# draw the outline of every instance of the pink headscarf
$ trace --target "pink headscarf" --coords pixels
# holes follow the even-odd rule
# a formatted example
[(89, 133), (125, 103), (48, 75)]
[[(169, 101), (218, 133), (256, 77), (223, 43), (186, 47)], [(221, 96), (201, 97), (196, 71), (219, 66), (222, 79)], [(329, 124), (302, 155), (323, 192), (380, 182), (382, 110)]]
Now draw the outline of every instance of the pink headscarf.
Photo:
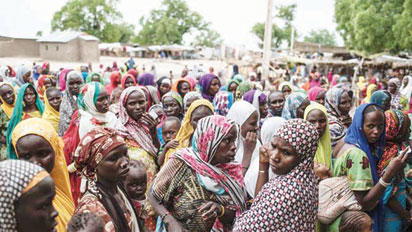
[(308, 91), (308, 99), (311, 101), (315, 101), (317, 96), (322, 92), (326, 91), (325, 89), (317, 86), (312, 88)]

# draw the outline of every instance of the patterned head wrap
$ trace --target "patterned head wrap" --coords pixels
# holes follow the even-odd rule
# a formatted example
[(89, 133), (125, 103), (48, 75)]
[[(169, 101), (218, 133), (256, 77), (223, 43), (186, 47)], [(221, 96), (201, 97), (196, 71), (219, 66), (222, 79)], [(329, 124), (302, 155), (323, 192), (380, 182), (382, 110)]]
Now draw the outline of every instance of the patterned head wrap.
[(282, 117), (287, 120), (296, 118), (297, 116), (297, 110), (302, 103), (303, 103), (306, 98), (306, 94), (300, 92), (297, 92), (290, 94), (286, 99), (282, 113)]
[(183, 104), (184, 110), (187, 110), (187, 104), (188, 100), (192, 98), (201, 99), (202, 97), (200, 93), (194, 91), (190, 91), (192, 92), (188, 92), (184, 97), (183, 100)]
[(179, 105), (182, 110), (183, 108), (183, 100), (180, 94), (174, 91), (169, 91), (169, 92), (163, 95), (162, 100), (163, 101), (166, 97), (170, 97), (174, 99)]
[(391, 97), (390, 93), (386, 91), (382, 90), (377, 90), (379, 91), (374, 92), (371, 97), (369, 103), (371, 103), (379, 105), (381, 107), (383, 107), (385, 102), (386, 101)]
[(230, 109), (233, 104), (234, 100), (233, 94), (231, 92), (223, 91), (219, 91), (216, 95), (213, 101), (213, 104), (215, 108), (215, 113), (220, 114), (218, 115), (226, 116)]
[(36, 176), (41, 173), (47, 173), (40, 167), (36, 165), (29, 162), (18, 160), (8, 160), (0, 162), (0, 184), (1, 188), (0, 195), (0, 230), (7, 232), (13, 232), (17, 231), (17, 224), (15, 212), (15, 205), (16, 203), (22, 195), (27, 186), (31, 183)]
[(124, 90), (126, 88), (125, 86), (126, 80), (130, 78), (131, 80), (132, 78), (133, 84), (134, 87), (137, 83), (136, 82), (136, 81), (135, 77), (131, 74), (126, 74), (122, 77), (121, 82), (121, 86)]

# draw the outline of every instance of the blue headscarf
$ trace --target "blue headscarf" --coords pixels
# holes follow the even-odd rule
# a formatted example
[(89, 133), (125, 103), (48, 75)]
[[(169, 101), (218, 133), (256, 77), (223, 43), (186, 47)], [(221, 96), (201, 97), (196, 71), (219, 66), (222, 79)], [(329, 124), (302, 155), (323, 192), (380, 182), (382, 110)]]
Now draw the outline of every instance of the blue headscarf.
[(297, 92), (290, 94), (286, 99), (282, 113), (282, 118), (286, 119), (287, 120), (297, 118), (297, 110), (301, 104), (305, 101), (306, 97), (306, 94), (300, 92)]
[[(356, 110), (351, 126), (348, 128), (346, 136), (344, 140), (346, 144), (351, 144), (357, 147), (367, 154), (370, 165), (372, 177), (374, 184), (377, 184), (379, 180), (379, 175), (377, 171), (377, 165), (383, 153), (385, 142), (385, 131), (384, 129), (378, 141), (374, 144), (377, 148), (376, 155), (372, 154), (371, 146), (368, 142), (367, 138), (363, 131), (364, 115), (365, 109), (371, 105), (379, 106), (375, 104), (361, 104)], [(373, 210), (370, 213), (374, 221), (373, 226), (373, 232), (380, 232), (383, 227), (383, 209), (382, 198), (377, 207)]]
[(12, 133), (14, 129), (17, 125), (22, 119), (23, 115), (24, 101), (24, 97), (26, 90), (29, 86), (32, 87), (35, 93), (36, 97), (35, 103), (37, 108), (40, 112), (42, 115), (44, 111), (44, 105), (35, 89), (33, 85), (29, 83), (26, 83), (21, 86), (18, 92), (17, 97), (14, 108), (13, 113), (10, 119), (7, 130), (6, 135), (7, 151), (7, 155), (8, 159), (17, 159), (17, 157), (13, 148), (13, 146), (11, 142), (12, 138)]
[(386, 100), (390, 98), (390, 93), (386, 92), (382, 90), (380, 90), (375, 92), (374, 92), (371, 97), (370, 102), (371, 103), (377, 104), (378, 106), (383, 107)]

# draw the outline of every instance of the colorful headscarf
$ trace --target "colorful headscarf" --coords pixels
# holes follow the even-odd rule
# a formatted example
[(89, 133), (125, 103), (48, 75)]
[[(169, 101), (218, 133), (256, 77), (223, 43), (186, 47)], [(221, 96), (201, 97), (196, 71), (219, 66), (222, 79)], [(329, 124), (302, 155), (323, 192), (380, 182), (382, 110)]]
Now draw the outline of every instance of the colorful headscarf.
[(308, 92), (308, 99), (311, 101), (315, 101), (318, 95), (323, 92), (327, 92), (326, 91), (324, 88), (318, 86), (311, 88)]
[(117, 88), (120, 83), (121, 79), (121, 73), (117, 71), (115, 71), (110, 74), (110, 83), (105, 87), (107, 92), (110, 94), (111, 94), (114, 89)]
[(226, 116), (230, 109), (234, 101), (234, 98), (232, 93), (231, 92), (223, 91), (219, 91), (216, 95), (213, 101), (213, 104), (215, 109), (215, 113), (219, 115)]
[(200, 93), (199, 92), (191, 91), (192, 92), (188, 92), (184, 97), (183, 100), (183, 104), (184, 110), (187, 110), (188, 106), (187, 108), (187, 103), (189, 99), (194, 98), (201, 99), (202, 97)]
[(178, 90), (179, 85), (181, 85), (183, 83), (187, 83), (189, 86), (191, 92), (193, 90), (192, 87), (191, 83), (185, 78), (180, 78), (175, 81), (174, 82), (172, 86), (172, 91), (179, 92), (179, 88)]
[(27, 88), (30, 87), (34, 90), (36, 97), (35, 103), (38, 110), (39, 110), (40, 114), (43, 114), (44, 108), (43, 101), (42, 103), (33, 85), (29, 83), (28, 83), (21, 86), (18, 92), (12, 116), (10, 119), (7, 130), (6, 134), (7, 150), (7, 155), (9, 159), (15, 159), (17, 158), (14, 150), (11, 143), (12, 138), (12, 134), (14, 129), (21, 120), (22, 122), (24, 111), (23, 112), (24, 103), (24, 96)]
[(132, 68), (128, 70), (127, 74), (131, 74), (134, 78), (136, 82), (138, 75), (138, 71), (136, 69)]
[[(345, 143), (354, 145), (366, 153), (369, 161), (373, 182), (374, 185), (378, 183), (379, 177), (377, 165), (382, 155), (384, 147), (385, 139), (385, 133), (382, 133), (379, 139), (376, 143), (376, 153), (374, 154), (372, 153), (372, 149), (363, 130), (364, 116), (364, 112), (366, 108), (372, 105), (378, 106), (374, 104), (361, 104), (356, 110), (353, 121), (351, 125), (348, 129), (345, 139)], [(379, 228), (382, 228), (382, 209), (382, 200), (376, 208), (370, 212), (374, 222), (373, 225), (373, 231), (380, 231)]]
[(44, 99), (45, 105), (45, 109), (43, 114), (42, 117), (44, 119), (51, 123), (54, 128), (55, 128), (56, 132), (58, 131), (59, 127), (60, 114), (58, 110), (57, 112), (50, 104), (47, 96), (45, 96)]
[(138, 77), (138, 84), (144, 86), (155, 86), (154, 75), (150, 73), (143, 73), (142, 75)]
[(325, 103), (325, 107), (326, 107), (328, 111), (328, 115), (330, 116), (330, 123), (335, 123), (337, 122), (342, 124), (347, 127), (351, 124), (352, 120), (350, 116), (348, 115), (343, 115), (340, 111), (338, 107), (341, 101), (341, 98), (344, 93), (350, 93), (344, 88), (342, 88), (337, 86), (328, 90), (326, 94)]
[(371, 99), (371, 98), (373, 94), (377, 89), (378, 86), (374, 84), (369, 84), (371, 85), (368, 85), (366, 92), (366, 96), (364, 100), (365, 103), (370, 103)]
[[(63, 69), (60, 73), (58, 79), (59, 77), (59, 87), (61, 91), (65, 91), (66, 89), (66, 87), (68, 82), (67, 78), (68, 80), (68, 74), (72, 71), (74, 70), (70, 69)], [(83, 81), (83, 78), (82, 79)]]
[(41, 75), (38, 80), (37, 85), (37, 91), (40, 97), (43, 98), (44, 94), (46, 89), (45, 90), (44, 82), (46, 79), (47, 78), (51, 79), (52, 78), (48, 76), (50, 75)]
[(258, 113), (259, 119), (260, 117), (260, 112), (259, 108), (260, 104), (264, 103), (267, 101), (267, 97), (264, 93), (259, 90), (250, 90), (243, 95), (243, 100), (244, 100), (252, 104), (256, 109)]
[(121, 95), (119, 100), (120, 104), (118, 127), (117, 125), (116, 128), (121, 134), (128, 138), (133, 140), (144, 150), (153, 156), (157, 155), (157, 149), (154, 145), (150, 135), (150, 130), (146, 124), (142, 123), (142, 121), (136, 121), (128, 115), (127, 111), (125, 106), (130, 95), (134, 92), (138, 92), (144, 96), (145, 94), (141, 87), (133, 86), (134, 87), (129, 87), (124, 90)]
[(170, 97), (174, 99), (179, 105), (182, 110), (183, 108), (183, 100), (179, 93), (178, 93), (174, 91), (169, 91), (169, 92), (164, 95), (163, 95), (162, 99), (162, 103), (163, 101), (166, 97)]
[(200, 78), (199, 83), (201, 89), (201, 93), (203, 98), (208, 100), (212, 103), (215, 96), (210, 95), (208, 92), (209, 89), (213, 80), (215, 79), (219, 80), (219, 84), (220, 82), (220, 81), (218, 77), (216, 75), (212, 74), (209, 73), (204, 75)]
[(293, 93), (294, 89), (292, 83), (285, 81), (283, 82), (279, 85), (279, 86), (278, 90), (282, 92), (283, 92), (283, 88), (285, 87), (289, 87)]
[(377, 105), (383, 108), (385, 102), (391, 97), (390, 93), (384, 90), (379, 90), (375, 92), (371, 96), (369, 104), (370, 103), (372, 103)]
[[(3, 111), (7, 116), (10, 119), (13, 113), (14, 105), (15, 104), (11, 105), (4, 101), (4, 100), (0, 95), (0, 101), (1, 105), (0, 106)], [(1, 88), (4, 85), (8, 85), (13, 91), (15, 95), (16, 93), (16, 92), (12, 85), (6, 82), (1, 82), (0, 85)], [(16, 102), (16, 97), (15, 100)]]
[[(46, 177), (49, 176), (45, 170), (38, 166), (29, 162), (18, 160), (6, 160), (1, 162), (0, 163), (0, 181), (2, 188), (0, 192), (0, 230), (6, 232), (13, 232), (17, 231), (16, 208), (15, 209), (16, 204), (24, 192), (31, 190), (26, 188), (33, 182), (36, 177), (40, 177), (35, 181), (38, 183)], [(32, 188), (37, 185), (33, 184)]]
[(303, 93), (299, 92), (295, 92), (295, 93), (290, 94), (286, 99), (282, 113), (282, 118), (287, 119), (285, 120), (293, 119), (297, 117), (297, 110), (299, 107), (304, 101), (306, 99), (306, 95)]
[(396, 85), (397, 89), (395, 94), (390, 93), (392, 98), (391, 99), (391, 108), (397, 110), (403, 110), (403, 107), (401, 103), (401, 98), (400, 89), (401, 83), (399, 79), (397, 78), (393, 78), (388, 81), (388, 85), (392, 84), (392, 83)]
[[(244, 77), (240, 74), (239, 73), (234, 75), (233, 75), (231, 79), (231, 81), (236, 81), (238, 84), (243, 82), (244, 81)], [(230, 83), (229, 84), (230, 86)]]
[(92, 80), (94, 76), (98, 76), (99, 79), (99, 83), (103, 85), (104, 85), (104, 82), (102, 77), (100, 73), (95, 72), (92, 72), (88, 73), (88, 74), (86, 78), (86, 83), (88, 83), (92, 82)]
[(236, 100), (241, 99), (242, 99), (243, 95), (250, 90), (252, 90), (252, 84), (249, 82), (245, 81), (245, 82), (240, 83), (237, 89), (236, 90), (236, 94), (235, 98)]
[[(332, 170), (332, 153), (331, 138), (329, 128), (329, 124), (327, 120), (326, 125), (326, 127), (324, 133), (320, 138), (315, 156), (315, 162), (321, 164), (322, 164), (329, 168), (329, 170)], [(307, 118), (310, 112), (314, 110), (320, 110), (325, 116), (327, 119), (327, 109), (322, 105), (316, 102), (311, 102), (311, 103), (305, 110), (304, 115), (304, 119), (307, 120)]]
[(125, 86), (126, 80), (130, 78), (130, 80), (131, 78), (133, 82), (133, 86), (137, 86), (135, 85), (137, 84), (135, 79), (133, 75), (131, 74), (126, 74), (122, 77), (121, 82), (121, 86), (124, 90), (126, 88)]
[(27, 135), (38, 135), (47, 141), (51, 146), (55, 154), (55, 160), (53, 169), (50, 174), (55, 183), (56, 189), (56, 195), (53, 201), (55, 207), (59, 214), (57, 218), (58, 225), (57, 227), (58, 231), (64, 231), (74, 212), (75, 207), (73, 202), (67, 166), (63, 150), (64, 145), (63, 142), (51, 124), (46, 120), (39, 118), (30, 118), (19, 123), (14, 130), (12, 136), (12, 142), (15, 149), (17, 152), (16, 145), (19, 139)]
[(283, 139), (289, 143), (294, 149), (300, 158), (300, 163), (296, 166), (288, 173), (284, 175), (279, 175), (272, 178), (263, 187), (256, 197), (250, 209), (238, 217), (237, 216), (233, 231), (314, 231), (318, 205), (318, 184), (313, 169), (315, 152), (317, 148), (319, 137), (315, 126), (302, 119), (293, 119), (284, 123), (277, 131), (275, 136)]

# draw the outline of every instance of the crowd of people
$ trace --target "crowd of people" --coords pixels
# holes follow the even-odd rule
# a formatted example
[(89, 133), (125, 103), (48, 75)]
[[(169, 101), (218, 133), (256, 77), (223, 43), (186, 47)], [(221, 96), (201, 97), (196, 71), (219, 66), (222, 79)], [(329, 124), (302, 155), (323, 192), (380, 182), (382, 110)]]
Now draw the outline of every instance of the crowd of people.
[(394, 232), (411, 230), (412, 182), (410, 139), (412, 110), (412, 77), (395, 71), (385, 76), (351, 77), (312, 70), (305, 76), (298, 70), (283, 72), (277, 77), (262, 81), (258, 73), (241, 74), (236, 64), (228, 77), (221, 76), (211, 68), (206, 72), (192, 72), (185, 68), (179, 78), (168, 76), (159, 77), (153, 72), (143, 70), (131, 58), (120, 68), (115, 64), (92, 72), (92, 67), (83, 66), (76, 70), (64, 68), (53, 69), (48, 62), (41, 65), (0, 66), (0, 73), (0, 203), (0, 231), (134, 232), (141, 231), (291, 231)]

